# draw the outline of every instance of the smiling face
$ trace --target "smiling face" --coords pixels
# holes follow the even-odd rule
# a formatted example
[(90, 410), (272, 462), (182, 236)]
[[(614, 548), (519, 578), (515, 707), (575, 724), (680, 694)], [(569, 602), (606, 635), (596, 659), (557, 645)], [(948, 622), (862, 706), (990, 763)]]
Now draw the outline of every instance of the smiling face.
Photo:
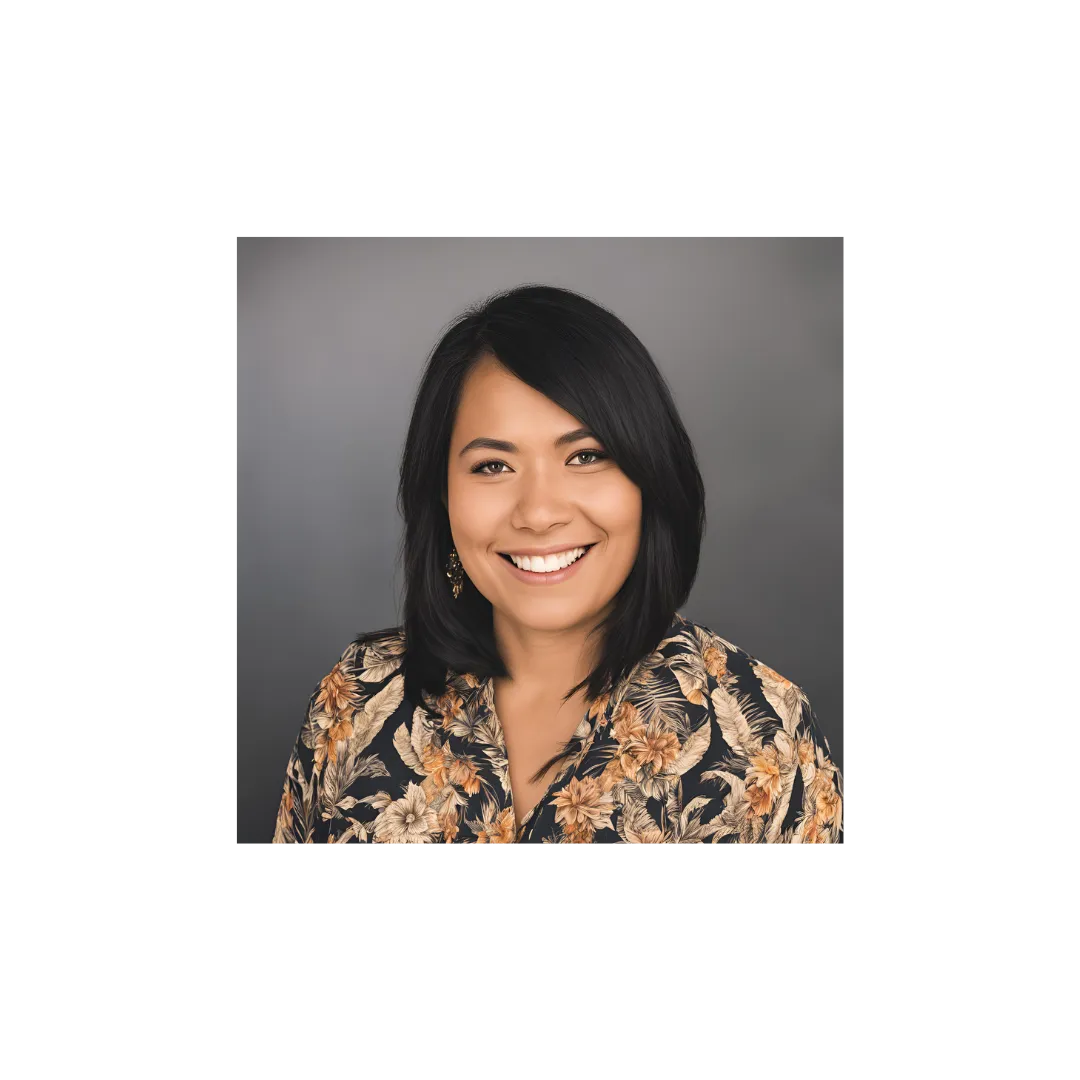
[[(481, 358), (466, 378), (451, 436), (447, 484), (447, 507), (453, 539), (465, 574), (499, 614), (516, 623), (537, 630), (557, 630), (590, 625), (603, 615), (634, 566), (639, 544), (642, 505), (640, 490), (605, 453), (605, 447), (594, 437), (580, 434), (580, 421), (501, 366), (492, 355)], [(557, 573), (540, 575), (534, 562), (528, 572), (517, 568), (501, 555), (539, 549), (561, 551), (593, 545), (579, 563)], [(490, 439), (513, 445), (494, 449)], [(489, 445), (469, 446), (477, 439), (489, 439)], [(560, 437), (576, 432), (572, 438), (559, 444)]]

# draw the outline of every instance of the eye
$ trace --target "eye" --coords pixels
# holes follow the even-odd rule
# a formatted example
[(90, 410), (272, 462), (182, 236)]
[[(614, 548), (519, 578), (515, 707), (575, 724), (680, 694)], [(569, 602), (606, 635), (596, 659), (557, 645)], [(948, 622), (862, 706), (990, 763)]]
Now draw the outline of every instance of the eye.
[(609, 456), (604, 452), (599, 450), (589, 449), (578, 451), (573, 457), (579, 457), (582, 455), (592, 455), (595, 460), (593, 461), (585, 462), (586, 465), (593, 464), (597, 461), (606, 459)]
[(500, 473), (484, 472), (490, 466), (504, 465), (507, 463), (497, 460), (493, 460), (480, 463), (469, 470), (472, 474), (493, 475), (503, 475)]
[[(489, 476), (505, 475), (502, 471), (495, 472), (487, 471), (490, 467), (501, 466), (508, 467), (504, 461), (493, 459), (479, 463), (470, 469), (470, 473)], [(594, 460), (587, 461), (582, 464), (588, 466), (606, 459), (610, 456), (606, 452), (596, 449), (586, 449), (575, 453), (570, 460), (586, 455), (591, 455)]]

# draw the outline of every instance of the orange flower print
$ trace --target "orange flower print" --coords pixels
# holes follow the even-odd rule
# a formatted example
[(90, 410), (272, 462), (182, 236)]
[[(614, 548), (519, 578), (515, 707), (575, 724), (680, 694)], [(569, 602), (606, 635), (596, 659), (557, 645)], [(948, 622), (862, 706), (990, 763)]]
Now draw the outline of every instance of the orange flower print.
[(443, 834), (444, 842), (452, 843), (459, 832), (458, 817), (455, 807), (450, 807), (438, 814), (438, 822)]
[[(812, 809), (804, 833), (804, 841), (808, 839), (812, 842), (829, 842), (834, 832), (838, 831), (842, 809), (841, 800), (833, 779), (835, 767), (826, 757), (825, 764), (816, 768), (813, 778), (807, 785), (806, 794), (806, 805)], [(826, 832), (826, 826), (830, 827)]]
[(709, 675), (721, 680), (725, 678), (727, 673), (726, 656), (726, 651), (713, 645), (709, 645), (704, 648), (702, 656), (705, 668)]
[(821, 791), (817, 794), (815, 805), (815, 816), (823, 824), (828, 824), (833, 820), (839, 807), (839, 796), (830, 782), (828, 789)]
[(318, 726), (314, 751), (314, 763), (316, 770), (321, 770), (327, 759), (336, 763), (338, 755), (338, 744), (351, 738), (354, 730), (352, 720), (341, 717), (335, 718), (324, 714), (313, 718)]
[(610, 760), (601, 774), (597, 777), (597, 781), (600, 787), (603, 792), (608, 792), (617, 784), (624, 779), (624, 773), (620, 759), (616, 756)]
[(835, 793), (832, 776), (834, 766), (826, 759), (825, 765), (815, 768), (813, 777), (807, 786), (807, 794), (810, 800), (816, 805), (819, 796), (824, 793)]
[(574, 843), (592, 843), (595, 833), (595, 829), (589, 821), (581, 821), (574, 827), (568, 829), (564, 829), (564, 836), (567, 842)]
[(612, 732), (617, 741), (621, 744), (627, 742), (633, 738), (642, 736), (644, 732), (644, 726), (637, 708), (631, 702), (623, 701), (616, 710), (613, 717)]
[(350, 710), (356, 707), (359, 690), (358, 683), (341, 661), (321, 680), (320, 687), (315, 703), (316, 709), (334, 716), (346, 710)]
[(448, 765), (453, 759), (451, 754), (430, 741), (422, 750), (421, 764), (437, 790), (449, 781), (449, 772)]
[(801, 686), (718, 634), (677, 614), (655, 645), (597, 698), (583, 701), (569, 759), (520, 826), (516, 818), (505, 735), (495, 709), (494, 677), (446, 668), (446, 677), (407, 692), (405, 685), (406, 628), (357, 637), (312, 694), (289, 761), (274, 828), (274, 842), (485, 843), (843, 843), (844, 780)]
[(646, 729), (639, 729), (620, 745), (620, 760), (626, 777), (633, 779), (640, 778), (640, 770), (652, 767), (648, 775), (654, 776), (660, 773), (678, 756), (680, 745), (678, 738), (674, 733), (662, 729), (657, 721), (653, 720)]
[(315, 741), (315, 768), (321, 770), (327, 758), (333, 761), (337, 761), (337, 744), (342, 741), (347, 741), (352, 738), (352, 720), (341, 719), (333, 720), (326, 716), (318, 716), (319, 725), (322, 729)]
[(515, 839), (515, 819), (512, 807), (507, 807), (495, 816), (490, 817), (490, 805), (482, 823), (482, 830), (477, 834), (476, 843), (513, 843)]
[(514, 842), (516, 833), (516, 825), (514, 812), (512, 807), (508, 807), (497, 817), (498, 833), (497, 843), (510, 843)]
[(476, 794), (480, 789), (480, 780), (478, 770), (472, 762), (465, 759), (452, 756), (448, 772), (449, 782), (461, 787), (468, 794)]
[(781, 787), (780, 765), (777, 747), (771, 743), (764, 746), (760, 753), (753, 755), (750, 760), (751, 764), (746, 773), (746, 784), (754, 784), (760, 789), (768, 793), (770, 801), (778, 795)]
[(442, 717), (440, 726), (445, 731), (450, 731), (454, 720), (462, 716), (464, 702), (463, 698), (451, 689), (437, 699), (436, 706)]
[(567, 786), (554, 795), (553, 800), (555, 807), (555, 822), (562, 827), (565, 835), (581, 836), (600, 825), (612, 827), (610, 818), (614, 805), (611, 795), (603, 790), (594, 777), (573, 777)]
[(745, 794), (749, 804), (750, 814), (760, 817), (768, 813), (772, 805), (773, 796), (769, 791), (759, 787), (755, 784), (748, 784), (745, 789)]

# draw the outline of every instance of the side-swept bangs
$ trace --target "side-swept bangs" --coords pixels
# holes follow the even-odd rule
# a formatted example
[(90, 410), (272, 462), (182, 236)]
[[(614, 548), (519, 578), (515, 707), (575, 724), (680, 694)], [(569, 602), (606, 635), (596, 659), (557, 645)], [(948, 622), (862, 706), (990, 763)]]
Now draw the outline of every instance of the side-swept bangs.
[(453, 540), (445, 503), (450, 437), (465, 377), (480, 357), (489, 352), (515, 376), (560, 406), (592, 431), (642, 495), (642, 522), (638, 557), (607, 618), (595, 630), (603, 636), (599, 662), (590, 675), (567, 692), (564, 701), (584, 686), (590, 703), (609, 691), (658, 645), (695, 581), (705, 524), (704, 487), (691, 442), (680, 419), (667, 384), (644, 345), (617, 316), (583, 296), (552, 286), (526, 285), (492, 296), (452, 321), (430, 355), (420, 381), (400, 465), (398, 508), (405, 522), (400, 556), (404, 570), (405, 693), (413, 702), (444, 690), (447, 671), (484, 678), (508, 675), (495, 646), (491, 605), (467, 579), (459, 599), (454, 600), (445, 571)]

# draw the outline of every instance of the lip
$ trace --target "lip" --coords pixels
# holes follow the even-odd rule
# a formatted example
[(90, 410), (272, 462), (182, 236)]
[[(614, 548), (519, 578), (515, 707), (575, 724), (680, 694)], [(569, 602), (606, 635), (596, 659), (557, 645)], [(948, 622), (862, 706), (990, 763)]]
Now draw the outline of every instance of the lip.
[(570, 544), (565, 543), (551, 546), (508, 550), (498, 554), (509, 554), (521, 557), (526, 556), (545, 556), (551, 554), (555, 554), (571, 550), (580, 547), (586, 548), (593, 545), (586, 543)]
[[(569, 566), (553, 572), (544, 574), (523, 570), (514, 565), (511, 561), (500, 554), (496, 556), (499, 560), (515, 578), (525, 584), (540, 587), (555, 585), (567, 580), (576, 573), (581, 564), (586, 561), (596, 544), (588, 547), (584, 555)], [(565, 548), (557, 548), (553, 551), (568, 550)]]

